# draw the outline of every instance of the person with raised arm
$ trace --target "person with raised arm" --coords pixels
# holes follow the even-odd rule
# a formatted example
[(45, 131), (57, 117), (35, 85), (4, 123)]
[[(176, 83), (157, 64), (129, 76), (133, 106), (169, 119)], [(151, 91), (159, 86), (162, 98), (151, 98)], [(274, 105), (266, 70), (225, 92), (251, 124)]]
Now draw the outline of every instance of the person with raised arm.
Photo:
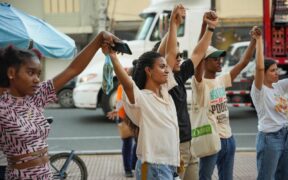
[[(192, 52), (191, 58), (183, 61), (179, 49), (180, 44), (177, 44), (177, 48), (176, 63), (173, 68), (174, 77), (178, 85), (168, 91), (172, 97), (176, 107), (178, 122), (180, 133), (179, 132), (180, 140), (180, 153), (181, 159), (184, 163), (184, 167), (183, 171), (179, 173), (181, 179), (185, 180), (189, 180), (191, 179), (195, 180), (199, 179), (198, 173), (198, 158), (193, 154), (193, 150), (191, 146), (191, 140), (192, 136), (191, 127), (187, 104), (187, 95), (186, 91), (185, 84), (194, 74), (194, 70), (202, 59), (208, 47), (211, 43), (211, 39), (213, 35), (214, 30), (218, 22), (218, 18), (216, 12), (212, 11), (204, 12), (203, 21), (198, 43)], [(165, 55), (165, 51), (168, 37), (168, 32), (161, 42), (156, 43), (153, 49), (157, 51), (162, 55)], [(193, 122), (193, 117), (191, 119)]]
[(288, 165), (288, 101), (287, 97), (288, 89), (288, 80), (287, 78), (280, 80), (279, 79), (277, 63), (271, 59), (264, 59), (263, 48), (263, 44), (261, 31), (258, 29), (252, 34), (256, 41), (256, 61), (255, 76), (251, 90), (251, 97), (257, 113), (258, 119), (258, 132), (256, 140), (257, 164), (258, 175), (256, 180), (281, 180), (288, 179), (288, 173), (287, 169)]
[(138, 159), (136, 167), (136, 179), (173, 180), (176, 169), (180, 164), (179, 139), (179, 132), (176, 109), (173, 100), (168, 91), (177, 84), (173, 76), (172, 70), (176, 62), (177, 48), (176, 32), (178, 27), (181, 23), (185, 14), (185, 9), (182, 5), (178, 5), (173, 9), (169, 26), (169, 34), (165, 59), (160, 53), (151, 51), (146, 52), (139, 57), (131, 80), (121, 65), (114, 51), (106, 45), (103, 46), (103, 52), (110, 55), (116, 75), (122, 85), (124, 90), (123, 97), (124, 110), (134, 123), (139, 127), (139, 131), (137, 149), (137, 155)]
[(39, 56), (36, 51), (20, 49), (10, 46), (0, 51), (0, 86), (3, 91), (0, 95), (0, 148), (7, 157), (8, 165), (6, 171), (6, 179), (10, 180), (21, 179), (30, 179), (53, 180), (52, 173), (50, 169), (47, 140), (50, 129), (50, 126), (45, 117), (43, 112), (46, 105), (52, 102), (56, 101), (56, 92), (60, 89), (70, 80), (82, 72), (91, 60), (94, 55), (103, 43), (107, 43), (113, 45), (114, 41), (119, 40), (115, 36), (108, 32), (103, 31), (96, 36), (76, 57), (66, 69), (54, 78), (40, 83), (41, 67)]

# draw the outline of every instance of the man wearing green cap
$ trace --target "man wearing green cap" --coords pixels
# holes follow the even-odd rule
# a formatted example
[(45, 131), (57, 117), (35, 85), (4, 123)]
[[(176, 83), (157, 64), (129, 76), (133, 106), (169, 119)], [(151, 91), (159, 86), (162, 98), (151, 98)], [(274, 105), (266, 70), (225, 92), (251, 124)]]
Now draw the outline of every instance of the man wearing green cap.
[[(227, 106), (226, 88), (231, 86), (233, 81), (249, 62), (253, 55), (256, 40), (251, 38), (250, 44), (249, 45), (240, 61), (233, 67), (231, 71), (226, 74), (216, 77), (216, 73), (221, 72), (222, 69), (221, 64), (221, 59), (226, 55), (225, 51), (217, 49), (211, 46), (209, 46), (203, 59), (196, 70), (195, 75), (192, 79), (192, 83), (196, 88), (196, 92), (197, 102), (201, 105), (208, 103), (209, 105), (209, 114), (208, 112), (209, 119), (213, 119), (216, 123), (221, 142), (221, 148), (219, 152), (213, 155), (200, 158), (199, 173), (199, 180), (211, 180), (212, 175), (215, 167), (217, 164), (219, 180), (232, 180), (233, 176), (234, 156), (236, 147), (234, 138), (232, 134), (229, 122), (229, 112)], [(204, 103), (205, 99), (209, 102)], [(250, 30), (255, 32), (255, 29)]]

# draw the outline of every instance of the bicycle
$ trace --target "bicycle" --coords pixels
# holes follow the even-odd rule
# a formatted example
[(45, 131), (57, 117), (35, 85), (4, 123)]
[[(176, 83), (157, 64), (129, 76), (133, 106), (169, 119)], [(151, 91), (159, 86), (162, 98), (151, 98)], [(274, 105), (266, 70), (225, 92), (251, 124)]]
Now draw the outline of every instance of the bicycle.
[[(50, 164), (54, 179), (67, 180), (87, 180), (88, 178), (88, 173), (87, 168), (83, 160), (77, 155), (76, 155), (74, 150), (70, 150), (72, 151), (69, 153), (63, 152), (65, 153), (58, 153), (51, 156), (50, 155), (49, 161), (50, 159)], [(0, 169), (0, 180), (1, 180), (5, 178), (5, 172), (6, 166), (1, 166)], [(47, 118), (46, 119), (50, 125), (53, 121), (53, 117), (49, 117)]]
[[(70, 153), (59, 153), (52, 155), (49, 159), (53, 174), (53, 178), (62, 180), (69, 179), (86, 180), (87, 180), (88, 176), (88, 173), (87, 168), (83, 160), (77, 155), (76, 155), (74, 149), (73, 151), (72, 149)], [(50, 125), (53, 121), (53, 117), (49, 117), (47, 118), (46, 119)]]
[(82, 159), (74, 153), (74, 149), (69, 153), (59, 153), (51, 156), (50, 159), (50, 163), (52, 170), (54, 179), (58, 179), (63, 180), (68, 179), (87, 180), (88, 176), (88, 174), (86, 166)]

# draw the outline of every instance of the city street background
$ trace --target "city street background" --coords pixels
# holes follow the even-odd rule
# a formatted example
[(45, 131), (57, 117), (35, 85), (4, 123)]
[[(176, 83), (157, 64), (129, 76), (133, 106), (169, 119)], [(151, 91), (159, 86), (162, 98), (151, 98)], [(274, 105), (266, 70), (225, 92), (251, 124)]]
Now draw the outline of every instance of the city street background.
[[(122, 159), (120, 152), (121, 146), (121, 142), (115, 123), (106, 119), (101, 109), (94, 110), (76, 109), (47, 108), (45, 111), (45, 116), (53, 116), (54, 120), (48, 142), (49, 144), (49, 153), (55, 153), (65, 151), (76, 150), (84, 161), (87, 167), (89, 176), (88, 177), (89, 180), (130, 180), (124, 177)], [(257, 130), (257, 118), (253, 108), (240, 108), (230, 108), (230, 121), (235, 138), (237, 142), (237, 152), (235, 157), (234, 170), (234, 180), (256, 180), (256, 167), (255, 138)], [(216, 167), (212, 179), (214, 180), (218, 179), (217, 173), (217, 169)]]
[[(80, 153), (107, 153), (120, 152), (121, 142), (116, 125), (113, 121), (107, 120), (101, 109), (94, 110), (78, 109), (70, 109), (48, 108), (45, 111), (46, 117), (50, 116), (54, 117), (54, 121), (51, 127), (51, 132), (48, 139), (49, 147), (50, 152), (67, 151), (73, 149)], [(230, 108), (230, 121), (237, 144), (237, 150), (255, 150), (255, 139), (257, 131), (257, 116), (253, 108), (246, 108), (242, 107), (240, 108)]]

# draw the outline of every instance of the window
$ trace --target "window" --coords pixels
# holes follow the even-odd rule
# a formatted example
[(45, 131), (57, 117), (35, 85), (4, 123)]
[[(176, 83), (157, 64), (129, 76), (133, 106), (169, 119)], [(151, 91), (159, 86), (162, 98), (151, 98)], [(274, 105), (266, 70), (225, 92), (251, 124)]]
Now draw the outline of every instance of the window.
[(45, 13), (49, 14), (66, 13), (72, 13), (79, 12), (80, 10), (80, 0), (44, 0), (44, 5)]
[(237, 64), (240, 60), (244, 53), (247, 48), (247, 46), (245, 46), (237, 48), (233, 56), (232, 55), (229, 61), (229, 64), (227, 65), (232, 66), (233, 66)]
[(156, 14), (142, 14), (141, 17), (145, 19), (144, 20), (141, 25), (136, 36), (136, 39), (139, 40), (144, 40), (146, 37), (153, 22), (155, 15)]
[[(155, 26), (154, 27), (153, 31), (150, 38), (151, 41), (160, 41), (161, 39), (160, 34), (159, 19), (158, 20)], [(184, 36), (185, 28), (185, 23), (186, 22), (182, 23), (178, 29), (177, 33), (177, 37), (182, 37)], [(170, 20), (170, 16), (171, 12), (169, 12), (169, 18)]]

